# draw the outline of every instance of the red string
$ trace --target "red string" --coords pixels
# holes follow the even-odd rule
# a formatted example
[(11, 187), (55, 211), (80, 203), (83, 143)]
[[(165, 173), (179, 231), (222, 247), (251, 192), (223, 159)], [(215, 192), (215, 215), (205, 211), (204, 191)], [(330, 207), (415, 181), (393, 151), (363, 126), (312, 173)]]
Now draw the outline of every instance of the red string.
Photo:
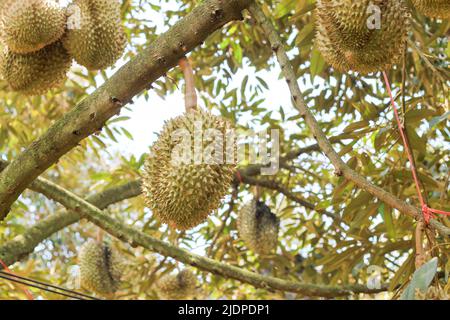
[[(28, 289), (21, 287), (21, 288), (24, 292), (29, 300), (34, 300), (33, 296), (32, 295)], [(14, 274), (2, 260), (0, 258), (0, 265), (9, 273), (13, 275), (15, 275)]]
[(240, 184), (241, 183), (242, 185), (243, 181), (242, 177), (241, 175), (239, 171), (240, 170), (236, 170), (236, 176)]
[(384, 79), (386, 86), (390, 99), (391, 104), (393, 108), (395, 117), (404, 146), (409, 160), (410, 166), (418, 196), (421, 204), (422, 212), (426, 224), (428, 224), (431, 218), (436, 218), (435, 214), (447, 215), (450, 216), (450, 212), (429, 208), (424, 199), (420, 187), (420, 181), (418, 177), (416, 168), (414, 164), (413, 154), (409, 147), (404, 128), (401, 122), (392, 92), (390, 83), (386, 72), (383, 72)]

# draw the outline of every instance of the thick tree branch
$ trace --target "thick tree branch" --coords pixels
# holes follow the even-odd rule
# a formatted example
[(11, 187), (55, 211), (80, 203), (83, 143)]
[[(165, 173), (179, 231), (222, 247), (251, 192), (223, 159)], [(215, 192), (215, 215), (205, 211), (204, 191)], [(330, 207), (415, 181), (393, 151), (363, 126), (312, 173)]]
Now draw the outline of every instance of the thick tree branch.
[[(423, 218), (420, 210), (396, 197), (392, 194), (373, 184), (364, 177), (350, 168), (341, 158), (333, 148), (331, 143), (321, 129), (319, 124), (305, 103), (299, 86), (295, 72), (284, 48), (282, 40), (272, 24), (256, 3), (252, 3), (248, 9), (262, 27), (268, 39), (273, 50), (276, 54), (282, 73), (286, 79), (294, 101), (294, 105), (306, 122), (323, 153), (328, 157), (334, 166), (338, 175), (343, 175), (346, 179), (350, 180), (357, 186), (370, 193), (390, 206), (397, 209), (401, 212), (409, 215), (417, 220), (422, 220)], [(439, 233), (445, 236), (450, 236), (450, 228), (447, 228), (436, 220), (432, 220), (430, 223)]]
[(172, 67), (176, 65), (181, 57), (198, 46), (212, 33), (228, 22), (241, 18), (241, 11), (253, 1), (249, 0), (209, 0), (200, 4), (168, 31), (156, 39), (150, 46), (121, 68), (103, 85), (69, 112), (52, 126), (44, 135), (34, 142), (11, 163), (0, 175), (0, 220), (4, 219), (10, 210), (11, 206), (31, 182), (78, 144), (82, 140), (102, 128), (107, 120), (119, 113), (124, 105), (131, 102), (133, 97), (146, 89), (150, 88), (152, 83), (167, 72)]
[(230, 279), (230, 278), (262, 288), (269, 288), (282, 291), (295, 292), (311, 296), (334, 297), (341, 296), (345, 296), (356, 293), (374, 293), (388, 290), (386, 286), (373, 290), (361, 285), (347, 285), (340, 287), (295, 282), (273, 277), (265, 276), (236, 267), (228, 265), (212, 259), (200, 256), (174, 246), (152, 237), (111, 217), (93, 205), (72, 193), (60, 187), (49, 181), (41, 179), (43, 192), (47, 197), (63, 205), (68, 209), (76, 212), (117, 238), (134, 246), (141, 246), (147, 249), (158, 253), (166, 257), (171, 257), (181, 262), (198, 268), (205, 271)]
[[(68, 226), (79, 221), (81, 217), (79, 213), (69, 210), (53, 214), (41, 220), (21, 234), (10, 240), (0, 246), (0, 259), (8, 265), (18, 261), (32, 252), (37, 245), (55, 233)], [(99, 208), (104, 209), (110, 205), (126, 199), (133, 198), (141, 193), (140, 181), (133, 181), (117, 187), (113, 187), (105, 190), (92, 196), (87, 197), (86, 201), (94, 205)], [(40, 192), (46, 189), (46, 183), (39, 178), (30, 186), (33, 191)], [(2, 162), (0, 162), (0, 172), (1, 170)]]

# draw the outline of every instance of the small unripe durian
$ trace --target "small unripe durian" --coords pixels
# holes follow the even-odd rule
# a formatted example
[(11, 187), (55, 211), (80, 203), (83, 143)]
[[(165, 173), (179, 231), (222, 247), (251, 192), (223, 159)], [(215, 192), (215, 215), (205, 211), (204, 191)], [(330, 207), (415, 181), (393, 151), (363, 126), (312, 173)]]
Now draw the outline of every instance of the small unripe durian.
[(90, 240), (81, 247), (78, 258), (79, 260), (81, 284), (85, 289), (101, 294), (113, 294), (119, 287), (122, 274), (123, 262), (118, 253), (105, 243), (101, 243), (94, 240)]
[(63, 41), (65, 47), (78, 63), (84, 66), (90, 70), (97, 70), (104, 69), (112, 65), (122, 56), (126, 43), (126, 38), (121, 21), (120, 4), (118, 0), (74, 0), (68, 11), (69, 16), (68, 21), (69, 26)]
[(423, 14), (429, 17), (435, 18), (450, 19), (450, 0), (412, 0), (413, 3), (417, 10)]
[[(226, 194), (234, 177), (235, 164), (228, 161), (225, 155), (227, 149), (225, 139), (227, 131), (231, 128), (229, 123), (222, 118), (202, 110), (195, 110), (167, 121), (158, 139), (151, 148), (149, 156), (146, 161), (143, 178), (143, 189), (147, 204), (154, 214), (160, 221), (180, 230), (185, 230), (196, 226), (205, 220), (211, 212), (219, 207), (222, 199)], [(217, 154), (221, 158), (208, 160), (204, 158), (198, 161), (193, 158), (197, 154), (216, 156), (215, 152), (217, 147), (223, 151), (223, 155)], [(192, 157), (184, 161), (176, 156), (182, 152), (182, 145)], [(220, 134), (221, 142), (214, 139), (207, 138), (208, 133)]]
[(30, 95), (37, 95), (46, 93), (50, 89), (60, 86), (66, 80), (72, 61), (70, 56), (59, 41), (35, 52), (26, 54), (16, 54), (5, 48), (0, 56), (0, 72), (2, 77), (8, 84), (12, 90)]
[(344, 72), (351, 70), (364, 74), (385, 70), (398, 61), (404, 51), (409, 27), (409, 11), (402, 0), (361, 0), (357, 1), (349, 0), (318, 0), (316, 11), (317, 24), (316, 45), (326, 61), (339, 71)]
[(37, 51), (50, 44), (55, 42), (61, 38), (65, 31), (66, 19), (65, 13), (54, 0), (8, 0), (4, 5), (1, 14), (1, 38), (10, 51), (23, 54)]
[(163, 276), (158, 282), (157, 285), (158, 293), (161, 298), (165, 300), (179, 300), (192, 299), (196, 293), (197, 279), (194, 273), (187, 269), (184, 269), (175, 275), (171, 275), (171, 274)]
[(276, 248), (278, 240), (279, 220), (264, 203), (254, 199), (243, 206), (239, 212), (237, 223), (238, 231), (241, 238), (250, 249), (259, 254), (263, 255), (270, 254)]

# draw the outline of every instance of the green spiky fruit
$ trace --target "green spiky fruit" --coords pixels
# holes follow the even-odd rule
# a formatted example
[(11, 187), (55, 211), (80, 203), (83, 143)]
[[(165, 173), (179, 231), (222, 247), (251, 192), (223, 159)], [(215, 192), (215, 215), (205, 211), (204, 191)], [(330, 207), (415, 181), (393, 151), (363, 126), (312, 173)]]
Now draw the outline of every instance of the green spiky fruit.
[(9, 0), (4, 5), (1, 16), (1, 24), (2, 28), (1, 37), (3, 41), (12, 52), (21, 54), (34, 52), (39, 50), (50, 44), (55, 42), (61, 38), (65, 31), (66, 19), (65, 13), (54, 0), (29, 0), (13, 1)]
[(423, 14), (429, 17), (435, 18), (450, 19), (450, 0), (412, 0), (413, 3), (417, 10)]
[(33, 95), (37, 95), (42, 94), (53, 88), (60, 86), (66, 79), (66, 75), (71, 66), (72, 60), (70, 56), (59, 41), (35, 52), (26, 54), (16, 54), (5, 48), (0, 57), (0, 72), (3, 78), (12, 90), (26, 94)]
[(106, 68), (112, 65), (122, 56), (126, 43), (126, 39), (123, 27), (121, 23), (120, 8), (120, 3), (116, 0), (74, 0), (68, 11), (70, 15), (68, 19), (68, 29), (63, 40), (64, 45), (68, 51), (78, 63), (91, 70), (98, 70)]
[(167, 275), (163, 277), (158, 281), (157, 285), (158, 293), (161, 298), (165, 300), (180, 300), (191, 299), (195, 296), (196, 292), (197, 280), (196, 276), (188, 269), (185, 269), (175, 275)]
[[(235, 146), (235, 139), (229, 143), (225, 139), (227, 133), (231, 128), (229, 123), (222, 118), (205, 111), (196, 110), (174, 118), (166, 123), (157, 141), (151, 148), (150, 156), (146, 159), (143, 181), (143, 189), (147, 204), (154, 214), (160, 221), (180, 230), (185, 230), (196, 226), (205, 220), (211, 212), (219, 207), (222, 199), (226, 194), (234, 176), (235, 163), (225, 155), (228, 149), (227, 144)], [(207, 136), (213, 131), (221, 139), (211, 139)], [(225, 154), (213, 153), (219, 149)], [(214, 159), (215, 154), (218, 158)]]
[(348, 0), (318, 0), (316, 11), (317, 29), (316, 44), (326, 61), (339, 71), (344, 72), (352, 70), (364, 74), (388, 69), (391, 65), (395, 64), (402, 55), (405, 47), (409, 25), (409, 11), (402, 0), (362, 0), (358, 1)]
[(115, 250), (105, 243), (101, 243), (93, 240), (90, 240), (81, 247), (78, 257), (79, 261), (81, 284), (85, 289), (101, 294), (112, 294), (119, 288), (123, 265), (122, 259)]
[(259, 254), (264, 255), (272, 253), (277, 246), (279, 225), (279, 220), (264, 203), (263, 203), (254, 199), (243, 206), (239, 212), (237, 224), (239, 234), (241, 238), (250, 249)]

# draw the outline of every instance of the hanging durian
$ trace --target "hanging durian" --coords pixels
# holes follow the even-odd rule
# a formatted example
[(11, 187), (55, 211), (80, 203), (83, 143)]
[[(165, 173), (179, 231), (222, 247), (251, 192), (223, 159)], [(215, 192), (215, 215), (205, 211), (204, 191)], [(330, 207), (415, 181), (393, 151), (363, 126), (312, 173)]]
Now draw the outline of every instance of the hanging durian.
[(317, 27), (316, 44), (326, 61), (339, 71), (344, 72), (351, 70), (364, 74), (385, 70), (398, 61), (404, 51), (409, 27), (409, 12), (403, 0), (361, 0), (357, 1), (349, 0), (318, 0), (316, 11)]
[(42, 94), (53, 88), (60, 86), (65, 81), (72, 62), (71, 57), (64, 48), (60, 41), (58, 41), (36, 52), (25, 54), (17, 54), (12, 52), (6, 47), (0, 56), (0, 72), (2, 77), (8, 84), (12, 90), (26, 94), (33, 95), (37, 95)]
[[(154, 214), (160, 221), (180, 230), (185, 230), (196, 226), (205, 220), (212, 211), (218, 209), (222, 199), (226, 194), (234, 177), (235, 161), (229, 161), (228, 152), (230, 143), (234, 149), (237, 141), (226, 141), (227, 134), (231, 128), (229, 122), (220, 117), (196, 107), (196, 94), (193, 85), (193, 73), (188, 63), (185, 73), (186, 81), (186, 113), (166, 122), (163, 129), (158, 138), (151, 148), (149, 156), (146, 161), (143, 178), (143, 190), (147, 204)], [(213, 136), (208, 137), (212, 132)]]
[(115, 250), (105, 243), (102, 243), (94, 240), (90, 240), (81, 247), (78, 257), (79, 261), (81, 284), (85, 289), (101, 294), (113, 294), (119, 287), (122, 274), (123, 264), (123, 260)]
[(413, 3), (417, 10), (427, 16), (434, 18), (450, 19), (450, 0), (412, 0)]
[(68, 28), (63, 40), (64, 45), (68, 51), (75, 59), (80, 64), (91, 70), (96, 70), (103, 69), (112, 65), (122, 56), (126, 43), (126, 38), (121, 21), (120, 4), (118, 0), (74, 0), (72, 5), (68, 8), (78, 8), (70, 13), (77, 16), (73, 17), (80, 20), (72, 27)]
[(39, 50), (50, 44), (55, 42), (61, 38), (65, 31), (66, 19), (65, 13), (59, 5), (53, 0), (9, 0), (4, 3), (1, 13), (1, 39), (11, 52), (24, 54), (34, 52)]
[(220, 117), (200, 109), (190, 111), (167, 122), (157, 140), (151, 148), (150, 155), (146, 160), (143, 181), (143, 188), (147, 203), (154, 215), (164, 223), (181, 230), (189, 229), (196, 226), (205, 220), (211, 212), (219, 207), (222, 199), (226, 194), (234, 176), (234, 164), (230, 164), (218, 162), (207, 164), (204, 160), (197, 164), (193, 160), (186, 163), (174, 161), (175, 149), (182, 141), (173, 141), (176, 133), (185, 133), (188, 138), (194, 140), (190, 147), (193, 155), (194, 151), (195, 140), (200, 141), (199, 146), (203, 152), (212, 142), (198, 135), (200, 131), (204, 134), (210, 130), (217, 130), (223, 137), (230, 128), (229, 123)]
[(248, 247), (256, 253), (263, 255), (271, 254), (276, 248), (278, 240), (279, 220), (271, 211), (269, 207), (262, 202), (257, 200), (256, 197), (242, 207), (238, 214), (237, 226), (240, 237)]
[(187, 269), (185, 269), (174, 275), (171, 274), (163, 276), (157, 283), (158, 294), (161, 299), (168, 300), (179, 300), (192, 299), (196, 294), (197, 279), (194, 273)]

